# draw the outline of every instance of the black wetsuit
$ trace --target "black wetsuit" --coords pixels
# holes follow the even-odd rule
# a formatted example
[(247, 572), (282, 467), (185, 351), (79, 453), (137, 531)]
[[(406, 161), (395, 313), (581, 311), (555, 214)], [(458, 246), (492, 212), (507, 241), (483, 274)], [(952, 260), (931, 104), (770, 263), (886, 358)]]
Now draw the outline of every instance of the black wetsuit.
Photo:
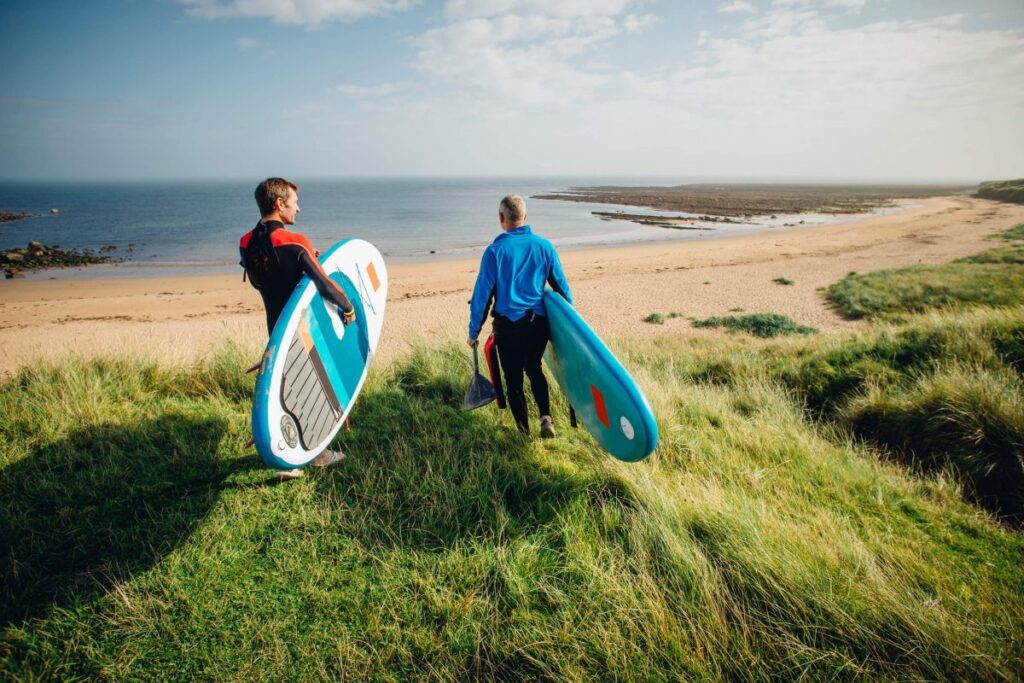
[[(277, 259), (276, 266), (269, 276), (264, 275), (265, 282), (261, 282), (259, 276), (247, 271), (250, 280), (262, 297), (266, 313), (268, 333), (272, 333), (277, 320), (296, 286), (304, 275), (309, 275), (323, 298), (340, 307), (344, 313), (353, 312), (353, 306), (342, 290), (323, 270), (316, 257), (316, 253), (308, 239), (304, 235), (287, 231), (280, 221), (266, 221), (265, 225)], [(241, 237), (240, 250), (243, 266), (246, 262), (246, 250), (255, 233), (261, 228), (262, 223)]]

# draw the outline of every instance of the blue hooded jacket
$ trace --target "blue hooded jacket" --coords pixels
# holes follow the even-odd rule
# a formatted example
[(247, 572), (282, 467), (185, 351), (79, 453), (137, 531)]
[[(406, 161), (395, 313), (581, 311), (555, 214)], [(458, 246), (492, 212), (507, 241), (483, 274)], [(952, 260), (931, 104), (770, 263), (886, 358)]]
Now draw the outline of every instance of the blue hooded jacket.
[(468, 338), (476, 339), (479, 335), (492, 295), (494, 299), (494, 312), (514, 322), (530, 312), (544, 317), (545, 311), (542, 299), (546, 282), (572, 303), (570, 288), (565, 278), (558, 255), (549, 241), (532, 233), (530, 225), (525, 225), (498, 235), (485, 251), (472, 295)]

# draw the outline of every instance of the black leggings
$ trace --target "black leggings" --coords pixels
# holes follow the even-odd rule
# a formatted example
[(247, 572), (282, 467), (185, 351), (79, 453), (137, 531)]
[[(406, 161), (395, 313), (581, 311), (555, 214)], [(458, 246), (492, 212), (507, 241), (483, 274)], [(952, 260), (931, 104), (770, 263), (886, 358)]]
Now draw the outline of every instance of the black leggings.
[(545, 317), (528, 313), (522, 319), (512, 322), (501, 316), (496, 316), (493, 325), (495, 340), (505, 381), (508, 405), (519, 428), (525, 434), (529, 434), (529, 421), (523, 383), (523, 374), (529, 377), (531, 389), (541, 415), (550, 415), (548, 385), (541, 366), (543, 355), (550, 336), (548, 322)]

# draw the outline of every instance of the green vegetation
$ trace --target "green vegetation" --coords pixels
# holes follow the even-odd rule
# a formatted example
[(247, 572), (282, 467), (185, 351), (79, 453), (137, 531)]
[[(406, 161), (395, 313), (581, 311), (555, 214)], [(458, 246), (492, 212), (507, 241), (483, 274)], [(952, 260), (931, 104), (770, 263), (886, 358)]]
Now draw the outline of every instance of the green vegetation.
[(966, 496), (1011, 522), (1024, 524), (1024, 397), (1019, 379), (1024, 370), (1024, 315), (1019, 308), (1011, 311), (980, 309), (971, 313), (932, 315), (909, 327), (885, 327), (849, 342), (824, 341), (801, 352), (798, 363), (780, 356), (768, 363), (767, 371), (788, 386), (816, 417), (839, 424), (860, 437), (868, 439), (900, 459), (908, 459), (923, 470), (936, 471), (951, 468), (966, 486)]
[[(0, 387), (0, 534), (9, 546), (0, 560), (0, 677), (146, 679), (518, 679), (621, 680), (849, 678), (1012, 680), (1024, 675), (1024, 539), (969, 504), (951, 468), (927, 473), (897, 462), (937, 403), (962, 401), (927, 447), (970, 449), (980, 458), (1021, 442), (1019, 373), (1024, 366), (1024, 313), (984, 311), (939, 317), (846, 338), (763, 341), (747, 338), (633, 341), (618, 356), (634, 371), (660, 419), (661, 445), (644, 464), (621, 464), (601, 452), (583, 429), (562, 428), (555, 442), (523, 441), (498, 410), (460, 411), (468, 369), (460, 348), (422, 349), (372, 375), (339, 444), (350, 456), (335, 468), (275, 487), (242, 444), (248, 436), (251, 377), (242, 373), (249, 360), (231, 349), (191, 367), (172, 367), (139, 360), (75, 360), (25, 369)], [(972, 441), (972, 419), (985, 425), (985, 439)], [(568, 407), (556, 393), (553, 407), (562, 422)]]
[(774, 283), (782, 285), (793, 285), (794, 281), (790, 279), (783, 277), (778, 277), (773, 279)]
[(1024, 203), (1024, 178), (1018, 179), (999, 181), (992, 181), (980, 184), (976, 196), (984, 198), (1007, 202)]
[(658, 312), (651, 313), (641, 320), (651, 324), (664, 324), (665, 319), (673, 319), (683, 317), (681, 313), (673, 311), (664, 316)]
[(1024, 245), (1014, 245), (989, 251), (948, 264), (914, 266), (859, 275), (851, 274), (828, 288), (828, 298), (841, 314), (849, 318), (875, 318), (908, 313), (918, 313), (937, 308), (962, 308), (976, 305), (1005, 306), (1018, 305), (1024, 298), (1024, 251)]
[[(564, 397), (552, 396), (560, 438), (528, 441), (493, 407), (468, 413), (460, 409), (468, 371), (463, 347), (423, 348), (373, 372), (338, 446), (350, 456), (337, 467), (280, 485), (245, 447), (254, 377), (243, 372), (251, 355), (230, 347), (192, 366), (175, 366), (139, 359), (75, 359), (29, 367), (0, 383), (0, 575), (0, 679), (463, 680), (789, 680), (793, 679), (1020, 680), (1024, 675), (1024, 322), (1019, 244), (947, 264), (849, 276), (837, 285), (874, 316), (904, 314), (852, 335), (781, 338), (662, 338), (613, 346), (644, 388), (659, 420), (660, 445), (648, 461), (627, 465), (605, 455), (584, 430), (568, 428)], [(695, 326), (728, 326), (760, 336), (807, 330), (784, 316), (761, 314), (694, 321)]]
[(643, 322), (660, 325), (664, 323), (664, 318), (661, 313), (655, 312), (643, 318)]
[(1024, 240), (1024, 223), (1022, 223), (1017, 225), (1013, 228), (997, 235), (995, 237), (1008, 241)]
[(818, 332), (815, 328), (798, 324), (786, 315), (768, 313), (760, 313), (741, 316), (712, 317), (693, 321), (693, 326), (700, 328), (708, 327), (713, 328), (724, 327), (731, 331), (741, 331), (750, 333), (758, 337), (768, 338), (780, 335), (801, 334), (812, 334)]
[(957, 260), (953, 263), (1003, 264), (1018, 265), (1024, 265), (1024, 244), (1016, 244), (1009, 246), (990, 250), (968, 257)]

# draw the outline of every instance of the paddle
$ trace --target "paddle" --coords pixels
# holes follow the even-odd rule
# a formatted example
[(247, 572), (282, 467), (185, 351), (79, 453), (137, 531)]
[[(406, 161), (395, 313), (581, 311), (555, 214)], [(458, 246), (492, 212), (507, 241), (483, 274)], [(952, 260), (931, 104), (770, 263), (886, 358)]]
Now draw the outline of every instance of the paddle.
[(479, 373), (478, 351), (477, 346), (473, 346), (474, 375), (470, 382), (465, 395), (464, 406), (464, 410), (472, 410), (486, 405), (495, 400), (496, 396), (495, 389), (491, 382)]

